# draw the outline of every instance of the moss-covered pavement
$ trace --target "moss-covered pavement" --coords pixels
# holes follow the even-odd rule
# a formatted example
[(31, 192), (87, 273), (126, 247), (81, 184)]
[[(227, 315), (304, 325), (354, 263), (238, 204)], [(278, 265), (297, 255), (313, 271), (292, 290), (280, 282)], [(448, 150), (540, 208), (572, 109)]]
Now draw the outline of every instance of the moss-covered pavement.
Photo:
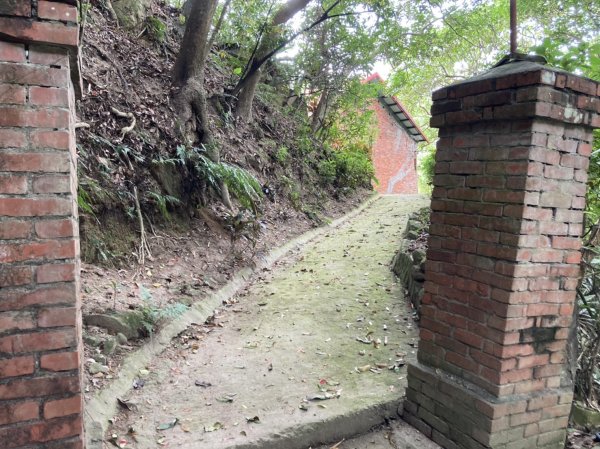
[[(270, 448), (303, 449), (323, 443), (334, 442), (365, 431), (396, 414), (407, 381), (404, 362), (416, 357), (417, 332), (410, 306), (403, 296), (403, 290), (390, 272), (390, 263), (399, 243), (408, 215), (428, 203), (425, 198), (414, 196), (385, 196), (377, 199), (359, 215), (330, 230), (291, 254), (270, 272), (264, 272), (240, 298), (218, 315), (216, 327), (197, 344), (181, 345), (182, 338), (173, 339), (173, 345), (147, 366), (145, 385), (129, 393), (126, 398), (135, 404), (116, 425), (121, 431), (131, 424), (137, 441), (130, 434), (128, 447), (145, 448)], [(203, 329), (189, 329), (190, 336)], [(161, 429), (176, 420), (173, 428)]]

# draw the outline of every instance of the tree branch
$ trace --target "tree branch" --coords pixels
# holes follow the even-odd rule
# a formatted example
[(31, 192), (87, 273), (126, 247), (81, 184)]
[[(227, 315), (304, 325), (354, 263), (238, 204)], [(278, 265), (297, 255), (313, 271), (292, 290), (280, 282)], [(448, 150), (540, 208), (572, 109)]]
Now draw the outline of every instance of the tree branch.
[(340, 16), (342, 15), (330, 15), (330, 12), (343, 0), (336, 0), (333, 4), (328, 7), (324, 12), (316, 21), (304, 28), (293, 34), (282, 42), (274, 49), (268, 53), (263, 57), (256, 62), (258, 63), (253, 63), (252, 66), (257, 66), (256, 69), (260, 68), (263, 64), (271, 58), (299, 36), (311, 30), (322, 23), (331, 18)]
[(213, 46), (217, 36), (221, 28), (227, 13), (232, 0), (226, 0), (217, 23), (214, 28), (206, 48), (206, 53), (209, 54)]

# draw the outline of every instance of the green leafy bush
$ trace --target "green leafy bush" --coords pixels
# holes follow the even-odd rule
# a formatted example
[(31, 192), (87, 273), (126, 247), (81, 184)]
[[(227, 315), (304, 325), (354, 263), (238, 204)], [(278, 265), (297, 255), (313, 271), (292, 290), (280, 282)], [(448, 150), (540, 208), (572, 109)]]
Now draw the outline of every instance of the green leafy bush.
[(218, 163), (213, 162), (204, 155), (200, 155), (196, 168), (206, 179), (211, 187), (216, 190), (220, 190), (221, 182), (229, 188), (229, 192), (238, 200), (243, 207), (256, 212), (263, 195), (261, 184), (254, 176), (247, 171), (239, 167), (222, 162)]
[(223, 162), (214, 162), (207, 157), (208, 151), (204, 148), (187, 148), (184, 146), (178, 146), (176, 152), (178, 158), (170, 159), (162, 159), (159, 163), (168, 163), (179, 164), (190, 167), (193, 175), (206, 183), (212, 189), (219, 193), (222, 185), (227, 186), (230, 194), (238, 200), (243, 208), (251, 210), (256, 214), (259, 204), (264, 196), (261, 183), (249, 172), (239, 167)]
[(368, 188), (375, 179), (375, 174), (373, 164), (368, 151), (360, 146), (350, 146), (352, 147), (332, 151), (330, 158), (320, 163), (317, 170), (325, 183), (333, 183), (336, 187), (354, 189), (361, 187)]
[(142, 325), (145, 331), (150, 335), (154, 332), (157, 326), (162, 322), (174, 319), (182, 315), (188, 308), (187, 306), (181, 303), (170, 304), (165, 307), (160, 307), (148, 289), (141, 285), (140, 288), (140, 297), (142, 300), (142, 305), (138, 308), (142, 314)]
[(285, 166), (289, 163), (290, 157), (289, 151), (287, 147), (285, 146), (281, 146), (275, 155), (275, 159), (283, 166)]
[(420, 184), (419, 189), (421, 191), (431, 191), (433, 183), (433, 179), (435, 172), (435, 147), (431, 145), (426, 146), (419, 160), (419, 180)]
[(152, 40), (159, 43), (163, 43), (166, 39), (167, 33), (167, 28), (166, 24), (159, 19), (153, 16), (146, 17), (146, 29), (149, 37)]
[(318, 173), (320, 176), (324, 184), (332, 184), (336, 180), (337, 174), (337, 163), (335, 158), (327, 159), (320, 162), (317, 168)]

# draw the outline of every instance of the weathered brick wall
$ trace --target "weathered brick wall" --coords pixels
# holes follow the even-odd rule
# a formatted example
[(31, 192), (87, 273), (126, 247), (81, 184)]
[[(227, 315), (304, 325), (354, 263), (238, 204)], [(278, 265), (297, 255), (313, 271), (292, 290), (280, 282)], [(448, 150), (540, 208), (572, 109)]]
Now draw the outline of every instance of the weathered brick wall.
[(79, 259), (76, 195), (76, 171), (74, 125), (74, 95), (71, 61), (75, 60), (78, 33), (76, 8), (68, 2), (0, 0), (0, 29), (12, 42), (0, 40), (0, 448), (7, 449), (26, 447), (31, 448), (75, 449), (83, 447), (81, 376), (80, 304), (78, 295)]
[(380, 103), (376, 102), (372, 107), (376, 114), (379, 132), (372, 150), (372, 158), (375, 169), (376, 177), (380, 183), (374, 187), (378, 192), (384, 194), (418, 194), (418, 182), (416, 165), (417, 149), (417, 144)]
[(514, 62), (489, 71), (486, 75), (435, 92), (431, 124), (440, 129), (436, 162), (425, 292), (423, 299), (418, 363), (410, 367), (404, 417), (446, 448), (563, 448), (566, 428), (572, 397), (572, 384), (566, 364), (566, 345), (572, 318), (576, 288), (580, 274), (580, 248), (588, 166), (592, 145), (592, 128), (600, 126), (599, 84), (529, 62)]

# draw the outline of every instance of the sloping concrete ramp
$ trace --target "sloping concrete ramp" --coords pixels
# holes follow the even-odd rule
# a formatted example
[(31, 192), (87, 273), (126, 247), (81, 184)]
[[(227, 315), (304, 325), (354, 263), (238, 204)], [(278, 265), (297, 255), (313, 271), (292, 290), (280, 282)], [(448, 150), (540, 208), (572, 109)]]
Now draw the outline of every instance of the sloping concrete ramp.
[(162, 447), (189, 449), (305, 449), (365, 432), (397, 414), (406, 386), (405, 361), (414, 360), (418, 335), (410, 307), (390, 270), (390, 262), (398, 246), (409, 214), (428, 203), (419, 196), (385, 196), (377, 199), (360, 214), (291, 253), (268, 272), (264, 271), (249, 289), (218, 314), (217, 326), (194, 344), (193, 336), (204, 331), (200, 326), (192, 326), (183, 334), (193, 337), (187, 343), (180, 337), (174, 339), (173, 344), (148, 366), (144, 387), (128, 392), (125, 399), (136, 405), (118, 425), (121, 429), (131, 425), (137, 442), (132, 445), (139, 449)]

